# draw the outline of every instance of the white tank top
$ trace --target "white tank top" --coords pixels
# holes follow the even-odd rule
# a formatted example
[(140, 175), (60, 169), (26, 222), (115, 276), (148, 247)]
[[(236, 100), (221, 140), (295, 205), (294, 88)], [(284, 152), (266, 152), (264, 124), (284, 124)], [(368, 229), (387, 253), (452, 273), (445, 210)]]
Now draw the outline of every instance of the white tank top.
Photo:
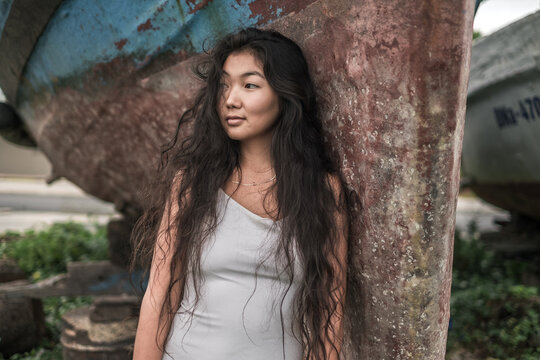
[[(220, 189), (218, 197), (218, 223), (215, 233), (206, 243), (201, 258), (201, 269), (204, 279), (200, 287), (200, 299), (196, 308), (192, 309), (194, 298), (193, 284), (188, 280), (180, 311), (188, 310), (193, 312), (192, 320), (188, 314), (179, 312), (174, 319), (163, 359), (188, 360), (213, 360), (224, 359), (247, 360), (300, 360), (302, 356), (301, 344), (292, 334), (292, 301), (302, 275), (298, 261), (295, 262), (295, 279), (283, 302), (283, 336), (280, 312), (281, 300), (291, 278), (285, 273), (283, 264), (277, 264), (273, 255), (281, 222), (259, 216), (245, 208)], [(295, 334), (297, 338), (302, 337), (296, 325)], [(256, 266), (263, 262), (258, 271)]]

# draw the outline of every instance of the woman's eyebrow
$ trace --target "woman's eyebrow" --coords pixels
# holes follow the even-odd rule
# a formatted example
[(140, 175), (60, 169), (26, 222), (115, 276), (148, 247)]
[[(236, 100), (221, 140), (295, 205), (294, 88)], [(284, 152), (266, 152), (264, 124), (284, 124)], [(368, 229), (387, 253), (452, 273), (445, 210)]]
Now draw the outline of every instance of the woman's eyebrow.
[[(265, 78), (262, 74), (257, 71), (249, 71), (240, 75), (242, 78), (254, 75), (258, 76), (264, 79)], [(223, 74), (227, 76), (230, 76), (227, 72), (223, 70)]]

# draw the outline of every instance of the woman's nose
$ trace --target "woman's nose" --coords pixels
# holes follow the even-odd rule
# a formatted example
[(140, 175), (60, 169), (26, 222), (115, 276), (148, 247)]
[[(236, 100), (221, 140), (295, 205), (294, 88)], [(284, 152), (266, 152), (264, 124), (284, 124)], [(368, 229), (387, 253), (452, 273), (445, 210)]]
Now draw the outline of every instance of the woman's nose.
[(226, 90), (225, 97), (225, 105), (229, 108), (239, 108), (241, 105), (241, 101), (240, 97), (238, 93), (238, 90), (233, 87), (230, 87), (227, 92)]

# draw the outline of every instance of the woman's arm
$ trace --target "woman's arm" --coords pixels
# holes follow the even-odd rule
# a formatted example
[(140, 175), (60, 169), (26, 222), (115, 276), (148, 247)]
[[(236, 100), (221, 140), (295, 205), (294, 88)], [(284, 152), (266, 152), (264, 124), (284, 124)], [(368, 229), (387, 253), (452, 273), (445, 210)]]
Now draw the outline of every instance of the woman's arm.
[[(179, 177), (176, 177), (171, 188), (171, 194), (165, 207), (160, 224), (156, 241), (149, 277), (149, 282), (142, 301), (135, 341), (133, 360), (154, 360), (162, 359), (163, 351), (159, 349), (158, 344), (164, 344), (168, 334), (162, 331), (158, 334), (161, 308), (165, 300), (171, 277), (170, 271), (171, 257), (174, 252), (174, 248), (173, 243), (176, 239), (177, 229), (170, 221), (175, 218), (178, 211), (177, 197), (178, 193)], [(181, 285), (179, 284), (172, 289), (171, 298), (171, 304), (177, 304), (180, 295)], [(170, 225), (170, 231), (166, 231), (169, 225)]]
[[(346, 209), (342, 209), (342, 211), (335, 214), (336, 220), (337, 238), (335, 259), (333, 256), (330, 260), (333, 266), (336, 275), (334, 289), (332, 295), (337, 303), (337, 307), (330, 319), (331, 326), (329, 331), (329, 335), (331, 342), (327, 339), (325, 342), (326, 359), (331, 360), (338, 360), (343, 340), (343, 305), (345, 301), (346, 288), (347, 260), (348, 221)], [(340, 200), (340, 196), (343, 190), (337, 177), (331, 177), (331, 183), (335, 198)]]

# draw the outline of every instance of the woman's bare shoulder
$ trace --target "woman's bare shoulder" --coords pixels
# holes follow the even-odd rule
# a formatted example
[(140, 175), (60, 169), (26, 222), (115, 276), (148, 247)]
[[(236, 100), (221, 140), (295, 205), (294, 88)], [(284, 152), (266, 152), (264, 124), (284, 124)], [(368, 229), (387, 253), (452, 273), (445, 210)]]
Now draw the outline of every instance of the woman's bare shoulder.
[(339, 197), (342, 193), (344, 191), (341, 179), (338, 174), (335, 174), (327, 173), (327, 180), (332, 189), (333, 192), (335, 196)]
[(184, 175), (184, 170), (182, 169), (178, 169), (180, 170), (177, 170), (171, 181), (171, 195), (178, 197), (177, 196), (181, 187)]

